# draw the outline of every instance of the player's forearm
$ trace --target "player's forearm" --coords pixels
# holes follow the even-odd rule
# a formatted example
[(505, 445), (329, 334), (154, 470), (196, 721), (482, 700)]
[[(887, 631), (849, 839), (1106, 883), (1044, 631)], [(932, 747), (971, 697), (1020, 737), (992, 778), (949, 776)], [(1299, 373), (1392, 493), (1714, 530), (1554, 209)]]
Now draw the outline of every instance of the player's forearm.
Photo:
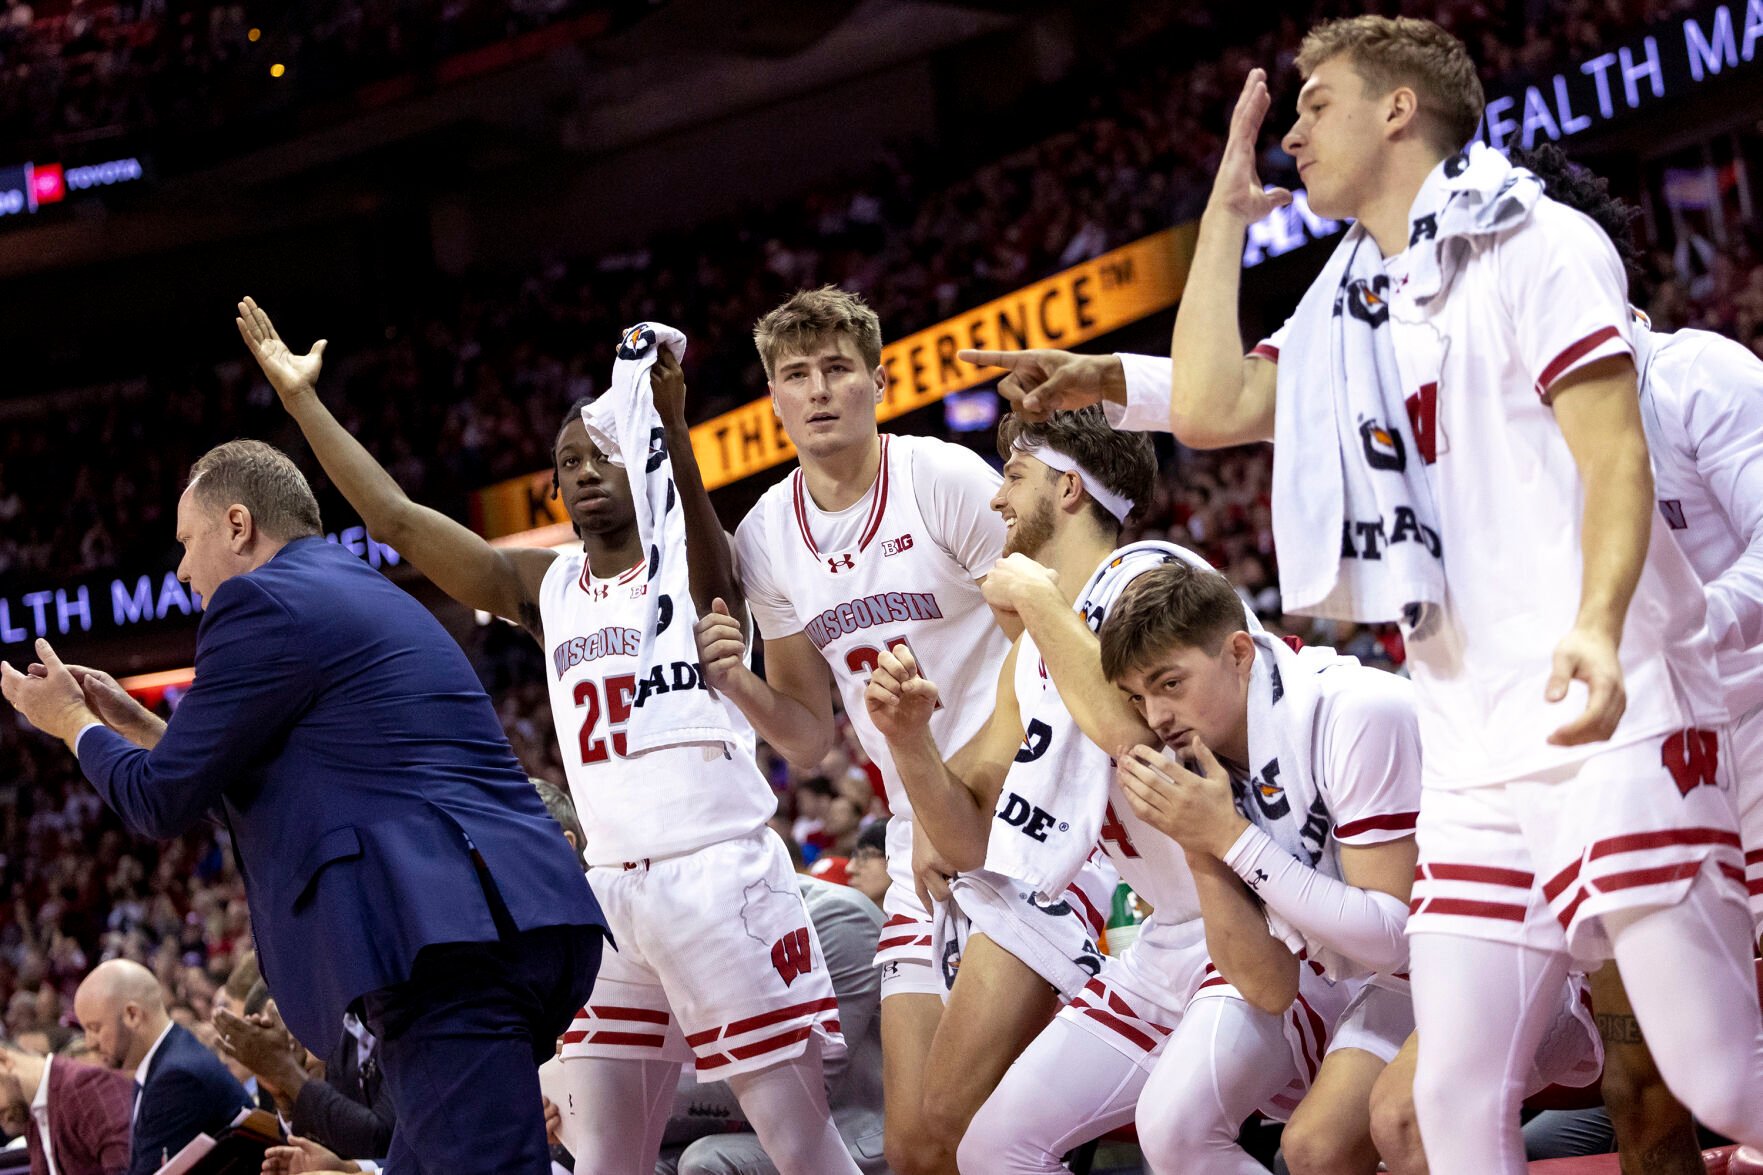
[(1307, 866), (1282, 849), (1262, 830), (1250, 825), (1221, 859), (1267, 907), (1312, 941), (1323, 944), (1375, 972), (1392, 973), (1405, 968), (1408, 958), (1405, 934), (1408, 905), (1389, 893), (1351, 885)]
[(744, 666), (722, 690), (748, 720), (759, 737), (799, 770), (811, 771), (817, 767), (833, 747), (835, 734), (830, 709), (823, 716), (790, 695), (775, 688)]
[(689, 576), (693, 601), (699, 614), (708, 612), (714, 599), (722, 598), (735, 616), (742, 615), (741, 594), (734, 570), (734, 560), (728, 541), (703, 482), (687, 425), (681, 420), (665, 424), (665, 440), (671, 459), (674, 481), (685, 524)]
[(1201, 220), (1193, 256), (1172, 332), (1170, 429), (1183, 444), (1202, 449), (1241, 443), (1271, 434), (1271, 420), (1264, 432), (1242, 435), (1249, 422), (1241, 419), (1244, 385), (1243, 356), (1238, 311), (1242, 253), (1247, 225), (1241, 216), (1217, 206), (1208, 208)]
[(977, 798), (957, 775), (950, 771), (930, 731), (926, 729), (912, 736), (889, 740), (889, 749), (897, 772), (912, 804), (913, 817), (938, 851), (957, 870), (974, 870), (983, 866), (990, 821), (990, 810), (982, 809)]
[(1249, 895), (1242, 881), (1216, 858), (1203, 854), (1187, 855), (1201, 909), (1209, 955), (1218, 972), (1254, 1007), (1274, 1015), (1285, 1013), (1298, 993), (1298, 961), (1289, 949), (1269, 932), (1264, 915)]
[(1062, 702), (1084, 735), (1116, 759), (1133, 746), (1158, 742), (1125, 695), (1102, 674), (1099, 641), (1080, 614), (1055, 593), (1049, 593), (1020, 601), (1018, 612), (1041, 655)]
[(407, 494), (356, 438), (327, 409), (315, 392), (290, 404), (289, 410), (328, 477), (361, 518), (371, 534), (402, 552), (404, 533), (414, 506)]
[(1654, 487), (1650, 462), (1644, 439), (1638, 429), (1611, 436), (1579, 462), (1584, 491), (1581, 538), (1583, 579), (1576, 626), (1606, 635), (1619, 645), (1627, 610), (1645, 563), (1651, 535)]

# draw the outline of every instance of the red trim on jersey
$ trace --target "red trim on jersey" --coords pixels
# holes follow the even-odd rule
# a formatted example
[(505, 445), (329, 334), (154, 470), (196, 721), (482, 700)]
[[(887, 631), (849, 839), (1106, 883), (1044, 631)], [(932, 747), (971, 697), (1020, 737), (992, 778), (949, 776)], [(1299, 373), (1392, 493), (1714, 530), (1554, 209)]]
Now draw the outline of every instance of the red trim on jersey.
[(1594, 860), (1604, 856), (1686, 845), (1723, 845), (1738, 849), (1742, 847), (1737, 833), (1722, 829), (1701, 827), (1670, 829), (1612, 837), (1595, 843), (1590, 849), (1587, 859)]
[(1106, 927), (1106, 920), (1084, 893), (1077, 886), (1073, 885), (1067, 891), (1083, 907), (1083, 916), (1089, 925), (1092, 934), (1101, 934)]
[(1253, 357), (1257, 357), (1278, 363), (1280, 353), (1280, 349), (1268, 342), (1260, 342), (1248, 353)]
[[(645, 568), (647, 560), (645, 555), (637, 564), (621, 573), (612, 582), (616, 585), (628, 583)], [(578, 578), (578, 586), (584, 591), (590, 591), (592, 576), (588, 560), (584, 558), (581, 572)]]
[(1558, 354), (1543, 370), (1536, 382), (1535, 389), (1539, 397), (1547, 397), (1550, 385), (1580, 358), (1613, 337), (1619, 337), (1619, 329), (1615, 326), (1605, 326), (1576, 341)]
[(1746, 883), (1748, 893), (1753, 896), (1763, 895), (1763, 878), (1749, 879)]
[(1745, 861), (1747, 865), (1763, 863), (1763, 848), (1748, 850), (1745, 855)]
[[(874, 538), (884, 515), (890, 485), (889, 462), (889, 435), (883, 434), (880, 438), (880, 459), (877, 480), (872, 489), (871, 507), (857, 550), (863, 551)], [(812, 535), (807, 513), (807, 495), (804, 488), (802, 471), (798, 468), (792, 476), (793, 509), (800, 534), (810, 553), (818, 559), (823, 555)]]
[(1415, 880), (1466, 881), (1524, 889), (1528, 889), (1535, 883), (1533, 874), (1517, 870), (1475, 865), (1443, 863), (1424, 863), (1417, 866)]
[[(1297, 1007), (1293, 1009), (1294, 1021), (1297, 1025), (1310, 1080), (1314, 1080), (1321, 1063), (1321, 1051), (1326, 1040), (1327, 1026), (1323, 1019), (1312, 1007), (1301, 991), (1296, 997), (1297, 1004), (1307, 1016), (1311, 1030), (1311, 1036), (1304, 1035), (1302, 1022), (1297, 1020)], [(1315, 1051), (1311, 1046), (1312, 1037), (1315, 1042)]]
[(1456, 898), (1442, 897), (1415, 899), (1411, 904), (1411, 914), (1428, 914), (1476, 917), (1522, 922), (1526, 919), (1526, 906), (1513, 904)]
[(1334, 834), (1338, 842), (1372, 831), (1412, 831), (1416, 827), (1418, 811), (1378, 814), (1377, 815), (1337, 825)]
[(1214, 976), (1202, 982), (1196, 989), (1196, 994), (1199, 992), (1215, 986), (1230, 986), (1230, 982), (1221, 976)]

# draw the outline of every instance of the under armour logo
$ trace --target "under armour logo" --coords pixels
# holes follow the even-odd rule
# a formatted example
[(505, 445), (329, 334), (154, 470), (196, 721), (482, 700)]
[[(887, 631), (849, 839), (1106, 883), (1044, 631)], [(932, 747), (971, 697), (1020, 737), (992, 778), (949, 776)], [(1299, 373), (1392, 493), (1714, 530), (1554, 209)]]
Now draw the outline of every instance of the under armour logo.
[(1251, 887), (1258, 890), (1260, 884), (1270, 879), (1270, 875), (1266, 872), (1258, 868), (1250, 882)]
[(829, 571), (835, 574), (845, 570), (851, 570), (855, 568), (854, 558), (850, 553), (827, 557)]

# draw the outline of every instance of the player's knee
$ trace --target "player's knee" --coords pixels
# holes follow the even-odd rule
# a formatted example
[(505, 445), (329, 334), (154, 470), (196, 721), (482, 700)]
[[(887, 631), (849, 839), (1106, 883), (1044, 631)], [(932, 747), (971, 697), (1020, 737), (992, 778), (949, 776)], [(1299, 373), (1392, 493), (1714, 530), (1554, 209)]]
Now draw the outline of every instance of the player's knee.
[(1356, 1175), (1366, 1169), (1367, 1157), (1375, 1167), (1375, 1156), (1369, 1154), (1369, 1140), (1350, 1137), (1327, 1113), (1304, 1113), (1301, 1106), (1281, 1135), (1281, 1147), (1290, 1175)]
[(1021, 1129), (1013, 1129), (1007, 1114), (989, 1113), (985, 1106), (974, 1116), (959, 1141), (956, 1150), (957, 1169), (963, 1172), (980, 1172), (995, 1169), (1007, 1150), (1021, 1141)]
[(1393, 1070), (1387, 1070), (1373, 1086), (1370, 1108), (1370, 1127), (1373, 1143), (1385, 1163), (1395, 1175), (1426, 1175), (1428, 1170), (1410, 1085), (1405, 1079), (1399, 1080), (1393, 1076)]
[(936, 1148), (930, 1144), (919, 1123), (914, 1123), (915, 1129), (909, 1129), (902, 1125), (897, 1127), (891, 1118), (887, 1123), (884, 1136), (884, 1153), (889, 1169), (897, 1175), (939, 1175), (940, 1165)]
[(1711, 1058), (1706, 1067), (1687, 1075), (1681, 1087), (1674, 1091), (1661, 1084), (1656, 1091), (1648, 1091), (1647, 1099), (1640, 1109), (1643, 1114), (1649, 1107), (1655, 1116), (1645, 1122), (1646, 1128), (1657, 1134), (1663, 1134), (1679, 1124), (1686, 1130), (1693, 1127), (1689, 1115), (1714, 1132), (1735, 1139), (1755, 1138), (1763, 1094), (1751, 1082), (1734, 1079), (1733, 1072)]
[(1140, 1099), (1136, 1113), (1136, 1128), (1141, 1149), (1156, 1169), (1179, 1169), (1185, 1160), (1181, 1157), (1216, 1149), (1221, 1144), (1233, 1146), (1238, 1124), (1232, 1124), (1226, 1129), (1215, 1117), (1182, 1099)]

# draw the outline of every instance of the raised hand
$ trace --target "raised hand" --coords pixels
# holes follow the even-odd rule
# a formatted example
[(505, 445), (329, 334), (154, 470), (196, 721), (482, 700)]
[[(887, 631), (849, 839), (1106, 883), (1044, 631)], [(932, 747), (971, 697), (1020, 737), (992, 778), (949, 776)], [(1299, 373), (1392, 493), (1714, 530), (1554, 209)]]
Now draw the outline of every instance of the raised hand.
[(1260, 128), (1271, 104), (1265, 70), (1257, 68), (1250, 71), (1234, 111), (1207, 211), (1222, 211), (1247, 223), (1258, 221), (1292, 201), (1291, 192), (1282, 188), (1265, 189), (1258, 175), (1257, 150)]
[(1045, 598), (1065, 603), (1059, 589), (1057, 572), (1020, 552), (1015, 552), (997, 561), (988, 573), (981, 585), (983, 595), (994, 611), (1007, 614), (1019, 613), (1028, 598), (1039, 592)]
[(957, 358), (974, 365), (1005, 368), (1006, 373), (997, 386), (998, 393), (1019, 413), (1031, 420), (1044, 420), (1055, 411), (1079, 409), (1106, 399), (1125, 404), (1125, 374), (1120, 362), (1114, 355), (1087, 355), (1049, 349), (1017, 351), (961, 350)]
[(79, 731), (99, 718), (88, 706), (80, 686), (46, 639), (37, 639), (35, 650), (41, 660), (40, 671), (21, 673), (8, 663), (0, 662), (0, 691), (11, 705), (37, 728), (52, 737), (67, 741), (71, 747)]
[[(137, 745), (149, 749), (156, 745), (166, 728), (166, 723), (132, 696), (108, 673), (84, 666), (69, 664), (67, 669), (81, 687), (87, 707), (108, 727)], [(31, 665), (30, 671), (35, 677), (44, 666)]]
[(295, 399), (313, 394), (321, 369), (327, 341), (319, 338), (305, 356), (293, 353), (279, 335), (268, 316), (249, 296), (238, 304), (236, 325), (249, 350), (285, 407), (292, 408)]
[(657, 360), (650, 369), (649, 377), (654, 404), (664, 423), (683, 424), (686, 387), (682, 368), (679, 361), (667, 347), (660, 347)]
[(707, 685), (712, 691), (725, 692), (733, 679), (746, 672), (746, 645), (740, 621), (733, 616), (724, 600), (719, 597), (713, 600), (711, 611), (701, 616), (694, 630), (700, 660)]
[(937, 687), (921, 675), (915, 657), (910, 649), (902, 645), (896, 649), (884, 649), (879, 654), (864, 694), (866, 709), (878, 730), (889, 739), (913, 736), (926, 730), (939, 699)]

